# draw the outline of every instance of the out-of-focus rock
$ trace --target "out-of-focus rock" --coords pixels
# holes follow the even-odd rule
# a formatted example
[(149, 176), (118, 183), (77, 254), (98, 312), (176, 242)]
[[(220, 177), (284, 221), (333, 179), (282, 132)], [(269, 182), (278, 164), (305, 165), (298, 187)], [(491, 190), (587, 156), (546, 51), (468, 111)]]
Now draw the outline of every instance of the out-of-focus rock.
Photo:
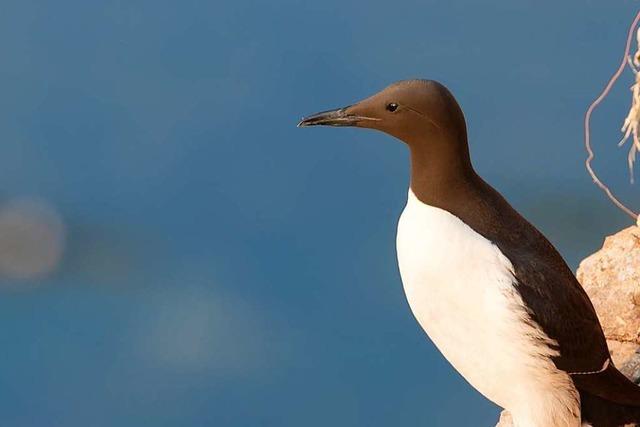
[(59, 264), (63, 253), (65, 237), (65, 230), (61, 217), (51, 205), (40, 199), (24, 198), (11, 201), (0, 206), (0, 279), (37, 279), (45, 276), (53, 271)]
[(633, 355), (640, 345), (640, 227), (632, 226), (606, 238), (602, 249), (583, 260), (578, 268), (577, 277), (589, 295), (594, 305), (604, 330), (614, 362), (618, 366), (623, 366)]

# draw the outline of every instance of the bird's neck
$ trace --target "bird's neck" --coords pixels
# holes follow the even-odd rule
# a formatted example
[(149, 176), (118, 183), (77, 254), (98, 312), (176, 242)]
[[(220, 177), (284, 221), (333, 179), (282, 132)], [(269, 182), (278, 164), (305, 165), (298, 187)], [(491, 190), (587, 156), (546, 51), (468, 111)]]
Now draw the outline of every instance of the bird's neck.
[(438, 141), (432, 141), (409, 145), (411, 154), (411, 188), (416, 197), (424, 203), (440, 207), (448, 197), (460, 190), (466, 189), (474, 183), (477, 177), (471, 163), (466, 140)]

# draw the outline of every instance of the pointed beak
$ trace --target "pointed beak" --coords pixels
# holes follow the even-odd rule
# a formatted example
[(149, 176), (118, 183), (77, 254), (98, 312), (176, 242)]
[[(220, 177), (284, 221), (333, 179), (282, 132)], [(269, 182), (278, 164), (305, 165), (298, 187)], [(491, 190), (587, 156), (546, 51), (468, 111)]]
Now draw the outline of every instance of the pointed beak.
[(367, 117), (353, 113), (353, 106), (348, 106), (343, 108), (317, 113), (304, 118), (298, 123), (297, 127), (320, 126), (358, 126), (358, 124), (364, 121), (377, 121), (380, 119)]

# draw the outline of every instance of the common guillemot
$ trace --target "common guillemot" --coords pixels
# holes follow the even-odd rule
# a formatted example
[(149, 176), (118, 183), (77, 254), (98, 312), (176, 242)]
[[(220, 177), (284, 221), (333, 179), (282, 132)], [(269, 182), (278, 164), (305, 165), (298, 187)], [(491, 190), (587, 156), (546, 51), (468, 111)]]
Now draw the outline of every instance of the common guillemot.
[(409, 80), (395, 83), (378, 93), (353, 105), (312, 115), (303, 119), (297, 126), (352, 126), (382, 131), (405, 142), (410, 149), (411, 173), (407, 204), (400, 218), (397, 233), (398, 263), (407, 300), (416, 319), (440, 351), (471, 385), (486, 397), (510, 412), (516, 427), (617, 427), (640, 424), (640, 388), (626, 378), (613, 365), (601, 326), (589, 298), (561, 256), (547, 239), (473, 170), (468, 148), (466, 124), (462, 110), (449, 90), (438, 82), (427, 80)]

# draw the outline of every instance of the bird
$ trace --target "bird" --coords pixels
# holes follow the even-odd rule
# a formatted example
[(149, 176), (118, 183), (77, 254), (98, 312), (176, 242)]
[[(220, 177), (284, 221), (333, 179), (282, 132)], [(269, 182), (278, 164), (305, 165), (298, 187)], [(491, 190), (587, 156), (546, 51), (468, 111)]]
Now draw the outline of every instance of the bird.
[(510, 413), (515, 427), (615, 427), (640, 425), (640, 388), (621, 373), (613, 363), (601, 325), (590, 299), (561, 255), (542, 233), (513, 208), (502, 195), (479, 176), (471, 163), (465, 115), (448, 87), (434, 80), (415, 79), (396, 82), (370, 97), (345, 107), (313, 114), (300, 120), (298, 127), (323, 126), (347, 126), (381, 131), (403, 142), (410, 152), (410, 180), (406, 205), (399, 218), (396, 237), (397, 260), (405, 296), (416, 320), (440, 352), (468, 383), (484, 396)]

